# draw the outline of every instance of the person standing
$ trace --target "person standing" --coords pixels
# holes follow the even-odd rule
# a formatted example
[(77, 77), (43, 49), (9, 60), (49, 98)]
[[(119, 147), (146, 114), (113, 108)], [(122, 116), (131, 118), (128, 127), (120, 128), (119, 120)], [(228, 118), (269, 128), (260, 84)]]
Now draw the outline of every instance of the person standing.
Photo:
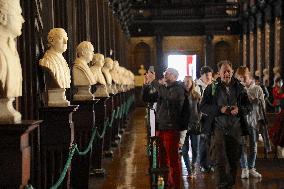
[[(186, 98), (188, 99), (184, 101), (188, 103), (186, 107), (189, 109), (188, 114), (188, 129), (186, 133), (185, 139), (183, 143), (182, 150), (182, 154), (184, 161), (186, 167), (188, 172), (188, 178), (192, 178), (196, 176), (196, 171), (195, 169), (198, 162), (199, 143), (200, 135), (196, 135), (195, 133), (191, 133), (191, 128), (189, 128), (195, 124), (199, 124), (200, 119), (199, 110), (199, 106), (198, 108), (201, 98), (201, 96), (196, 92), (195, 88), (195, 84), (191, 76), (187, 76), (184, 78), (184, 82), (186, 93), (185, 99)], [(190, 163), (188, 151), (189, 151), (189, 138), (191, 142), (192, 155), (192, 159), (191, 163)]]
[(261, 87), (255, 84), (255, 83), (251, 77), (248, 67), (241, 67), (237, 69), (236, 74), (237, 79), (244, 85), (248, 95), (249, 99), (252, 104), (253, 108), (252, 110), (246, 117), (247, 122), (249, 126), (249, 133), (248, 137), (249, 141), (249, 153), (246, 152), (247, 140), (243, 137), (242, 152), (240, 162), (242, 170), (241, 175), (241, 179), (246, 179), (250, 177), (259, 178), (263, 176), (258, 172), (256, 171), (255, 167), (255, 163), (257, 155), (257, 144), (259, 133), (259, 128), (261, 125), (261, 123), (264, 119), (264, 111), (261, 109), (265, 107), (264, 95)]
[(207, 124), (213, 126), (209, 129), (213, 130), (211, 145), (212, 158), (215, 163), (215, 172), (216, 186), (220, 189), (230, 189), (235, 183), (238, 162), (241, 154), (241, 136), (247, 133), (247, 125), (243, 124), (244, 116), (248, 114), (252, 109), (246, 91), (241, 83), (237, 79), (233, 78), (233, 71), (231, 61), (221, 61), (218, 65), (220, 75), (220, 79), (208, 86), (204, 92), (200, 107), (201, 111), (205, 114), (208, 115), (205, 120)]
[[(144, 86), (143, 93), (144, 98), (147, 102), (147, 96), (152, 96), (144, 93), (152, 91), (146, 88), (154, 88), (157, 93), (157, 97), (155, 100), (157, 101), (156, 118), (156, 135), (161, 139), (160, 154), (159, 163), (161, 167), (165, 166), (169, 167), (168, 184), (175, 189), (180, 189), (181, 169), (180, 161), (178, 152), (180, 136), (179, 120), (184, 100), (184, 89), (182, 85), (177, 80), (179, 74), (177, 70), (173, 68), (167, 68), (164, 73), (164, 77), (161, 81), (156, 80), (155, 73), (148, 71), (145, 76), (145, 81), (146, 85)], [(152, 101), (154, 99), (149, 99)]]
[[(209, 172), (212, 170), (213, 172), (212, 162), (209, 161), (208, 155), (210, 143), (210, 134), (209, 129), (211, 126), (204, 124), (202, 120), (203, 133), (200, 136), (199, 152), (200, 158), (200, 168), (201, 172)], [(212, 82), (213, 77), (212, 76), (213, 71), (209, 66), (205, 66), (201, 68), (200, 73), (201, 77), (196, 81), (196, 91), (202, 96), (207, 86), (211, 84)]]

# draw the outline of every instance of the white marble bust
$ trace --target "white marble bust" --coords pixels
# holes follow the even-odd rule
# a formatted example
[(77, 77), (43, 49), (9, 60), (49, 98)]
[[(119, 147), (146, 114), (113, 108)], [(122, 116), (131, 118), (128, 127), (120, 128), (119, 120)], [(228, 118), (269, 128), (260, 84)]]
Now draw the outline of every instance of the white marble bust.
[(16, 97), (22, 96), (22, 71), (19, 56), (17, 51), (15, 39), (21, 35), (22, 24), (25, 22), (22, 16), (22, 11), (19, 0), (0, 0), (0, 123), (13, 123), (21, 121), (21, 114), (13, 108), (13, 102)]
[(48, 106), (55, 107), (62, 107), (70, 105), (69, 101), (66, 100), (65, 92), (65, 88), (70, 88), (71, 79), (70, 70), (66, 61), (62, 54), (67, 50), (67, 43), (68, 39), (67, 34), (63, 28), (54, 28), (49, 31), (47, 39), (48, 39), (48, 43), (49, 49), (45, 53), (42, 59), (40, 59), (39, 64), (45, 72), (47, 89), (48, 91)]
[(87, 41), (82, 41), (77, 47), (77, 57), (74, 64), (73, 68), (73, 72), (74, 86), (77, 87), (78, 91), (74, 96), (74, 100), (90, 100), (94, 98), (94, 94), (91, 94), (90, 89), (91, 85), (97, 84), (95, 78), (88, 65), (93, 58), (94, 51), (94, 47), (91, 43)]
[(98, 54), (94, 54), (93, 59), (91, 63), (91, 67), (90, 68), (93, 74), (96, 79), (96, 87), (95, 96), (98, 97), (109, 97), (109, 94), (107, 90), (106, 81), (104, 76), (102, 72), (102, 69), (104, 65), (104, 55), (97, 53)]
[(144, 65), (140, 65), (140, 69), (138, 71), (139, 74), (144, 76), (144, 74), (148, 71), (145, 70)]
[(121, 82), (119, 70), (119, 64), (117, 60), (114, 60), (113, 63), (113, 69), (109, 71), (111, 72), (110, 73), (112, 77), (114, 85), (115, 85), (118, 92), (122, 92), (123, 91), (121, 87)]
[(113, 60), (111, 58), (107, 57), (106, 59), (105, 57), (104, 63), (104, 67), (103, 65), (102, 71), (105, 77), (107, 86), (107, 90), (109, 94), (116, 94), (117, 91), (115, 85), (111, 85), (113, 84), (113, 80), (111, 75), (110, 72), (113, 68)]
[(129, 80), (127, 73), (127, 69), (124, 67), (120, 66), (119, 69), (119, 71), (120, 81), (123, 92), (127, 92), (125, 91), (129, 90), (128, 87), (128, 78)]

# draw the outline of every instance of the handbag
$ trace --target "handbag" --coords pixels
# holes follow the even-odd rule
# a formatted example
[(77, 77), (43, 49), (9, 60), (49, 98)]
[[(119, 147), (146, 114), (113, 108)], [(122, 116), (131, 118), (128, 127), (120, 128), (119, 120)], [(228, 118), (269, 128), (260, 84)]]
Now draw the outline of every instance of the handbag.
[(191, 122), (191, 120), (188, 124), (188, 131), (190, 134), (199, 135), (201, 134), (203, 130), (201, 125), (200, 122), (200, 121)]

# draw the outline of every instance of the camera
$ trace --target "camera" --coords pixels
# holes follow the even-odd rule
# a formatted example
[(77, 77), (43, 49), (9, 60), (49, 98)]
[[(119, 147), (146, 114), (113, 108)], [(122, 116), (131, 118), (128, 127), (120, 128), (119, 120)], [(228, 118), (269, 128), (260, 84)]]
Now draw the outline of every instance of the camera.
[(233, 109), (233, 107), (231, 106), (227, 106), (227, 110), (232, 111)]
[(231, 114), (231, 112), (233, 109), (233, 107), (231, 106), (227, 106), (226, 113), (227, 114)]

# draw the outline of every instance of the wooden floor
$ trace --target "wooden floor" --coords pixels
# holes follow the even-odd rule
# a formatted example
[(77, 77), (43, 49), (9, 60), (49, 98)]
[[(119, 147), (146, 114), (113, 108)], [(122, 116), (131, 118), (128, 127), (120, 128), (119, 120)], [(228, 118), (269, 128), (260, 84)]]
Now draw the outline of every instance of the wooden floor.
[[(91, 189), (150, 189), (149, 177), (148, 172), (149, 166), (146, 154), (146, 146), (147, 140), (146, 135), (145, 116), (145, 112), (143, 108), (137, 108), (133, 115), (133, 120), (126, 130), (120, 145), (115, 151), (115, 155), (113, 159), (104, 159), (103, 165), (106, 170), (106, 174), (105, 178), (91, 178), (89, 185)], [(257, 161), (257, 169), (263, 176), (262, 180), (256, 179), (240, 179), (240, 174), (238, 174), (237, 183), (234, 189), (284, 189), (284, 160), (276, 160), (272, 159), (266, 160), (262, 159)], [(187, 172), (183, 164), (183, 185), (185, 189), (189, 188), (194, 189), (214, 189), (214, 176), (211, 174), (198, 174), (196, 179), (190, 181), (186, 179)]]

